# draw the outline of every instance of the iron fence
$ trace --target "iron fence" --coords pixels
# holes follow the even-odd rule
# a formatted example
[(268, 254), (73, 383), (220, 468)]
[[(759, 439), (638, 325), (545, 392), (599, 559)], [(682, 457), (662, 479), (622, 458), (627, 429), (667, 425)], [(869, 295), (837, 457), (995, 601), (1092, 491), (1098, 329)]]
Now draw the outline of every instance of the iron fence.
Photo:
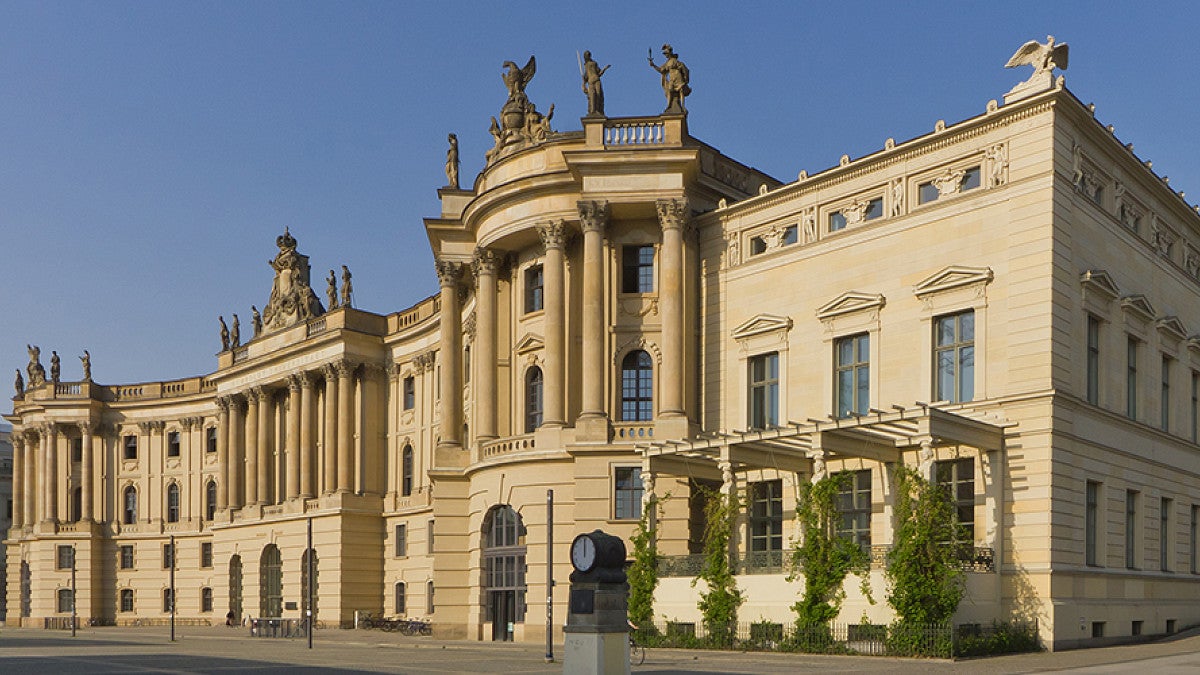
[(258, 618), (250, 618), (249, 623), (251, 636), (263, 638), (303, 638), (308, 636), (308, 619)]

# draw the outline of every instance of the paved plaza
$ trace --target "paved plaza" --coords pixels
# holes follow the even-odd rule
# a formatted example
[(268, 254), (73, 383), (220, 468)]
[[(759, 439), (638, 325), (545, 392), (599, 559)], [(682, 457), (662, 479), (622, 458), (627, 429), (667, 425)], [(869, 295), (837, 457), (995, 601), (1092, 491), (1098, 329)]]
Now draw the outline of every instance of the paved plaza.
[[(365, 631), (318, 631), (314, 649), (308, 650), (304, 640), (250, 638), (243, 630), (189, 627), (177, 630), (177, 642), (171, 643), (166, 628), (107, 628), (82, 630), (74, 639), (66, 632), (8, 628), (0, 632), (0, 673), (197, 673), (252, 672), (277, 673), (561, 673), (562, 663), (544, 663), (544, 648), (535, 645), (441, 641)], [(703, 673), (966, 673), (993, 674), (1054, 672), (1182, 674), (1200, 672), (1200, 630), (1155, 643), (1085, 650), (1007, 656), (956, 661), (650, 649), (645, 664), (634, 668), (635, 673)], [(555, 654), (561, 657), (561, 644)]]

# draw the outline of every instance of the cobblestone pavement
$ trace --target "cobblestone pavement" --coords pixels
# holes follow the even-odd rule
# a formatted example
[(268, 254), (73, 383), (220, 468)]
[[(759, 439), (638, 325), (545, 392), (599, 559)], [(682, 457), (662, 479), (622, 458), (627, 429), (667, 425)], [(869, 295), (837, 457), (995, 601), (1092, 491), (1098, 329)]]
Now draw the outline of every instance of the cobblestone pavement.
[[(370, 631), (317, 631), (314, 650), (307, 649), (305, 639), (251, 639), (244, 630), (188, 627), (177, 630), (178, 641), (171, 643), (166, 628), (103, 628), (83, 630), (73, 639), (68, 632), (31, 629), (0, 629), (0, 673), (197, 673), (253, 672), (274, 673), (562, 673), (562, 663), (545, 663), (544, 646), (431, 640)], [(1052, 672), (1173, 674), (1200, 672), (1200, 630), (1169, 639), (1138, 645), (1049, 653), (1016, 655), (956, 661), (650, 649), (645, 664), (634, 668), (634, 672), (659, 673), (908, 673), (928, 675), (943, 673), (999, 674)], [(555, 648), (561, 658), (561, 645)]]

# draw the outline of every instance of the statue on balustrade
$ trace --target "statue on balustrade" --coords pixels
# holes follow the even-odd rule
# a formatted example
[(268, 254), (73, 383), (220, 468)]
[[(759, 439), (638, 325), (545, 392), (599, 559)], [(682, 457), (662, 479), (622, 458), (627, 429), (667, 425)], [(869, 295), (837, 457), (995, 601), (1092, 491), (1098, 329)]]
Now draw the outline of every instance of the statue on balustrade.
[(230, 333), (223, 316), (219, 316), (221, 344), (222, 343), (221, 352), (230, 350)]
[(255, 305), (252, 305), (252, 319), (253, 337), (258, 337), (262, 331), (263, 321), (261, 316)]
[(450, 133), (448, 137), (449, 146), (447, 153), (445, 168), (447, 179), (447, 187), (454, 189), (459, 189), (459, 168), (460, 164), (458, 142), (456, 134)]
[(353, 292), (351, 278), (351, 274), (346, 265), (342, 265), (342, 278), (341, 301), (341, 305), (347, 307), (352, 307), (352, 296)]
[[(324, 311), (315, 292), (310, 288), (310, 268), (308, 257), (297, 252), (297, 241), (285, 227), (285, 233), (275, 239), (279, 251), (274, 259), (268, 262), (275, 274), (270, 296), (262, 312), (261, 322), (262, 328), (268, 331), (280, 329), (322, 314)], [(261, 331), (256, 328), (255, 337)]]
[(82, 363), (83, 371), (83, 381), (87, 381), (90, 382), (92, 378), (91, 371), (91, 360), (90, 353), (85, 349), (83, 355), (79, 357)]
[(583, 61), (581, 67), (583, 93), (587, 96), (588, 104), (588, 117), (604, 117), (604, 96), (601, 79), (604, 73), (610, 68), (611, 64), (600, 68), (589, 51), (585, 50), (583, 54)]
[(52, 356), (50, 362), (50, 374), (52, 383), (57, 384), (60, 382), (61, 370), (61, 363), (60, 358), (56, 351), (52, 349)]
[(536, 58), (532, 55), (526, 65), (520, 68), (513, 61), (504, 61), (502, 78), (508, 91), (508, 97), (501, 111), (500, 120), (498, 124), (493, 120), (491, 133), (496, 140), (496, 147), (484, 154), (489, 163), (503, 154), (546, 140), (551, 131), (549, 123), (553, 113), (553, 105), (550, 114), (540, 115), (524, 91), (536, 73)]
[(233, 324), (230, 333), (230, 348), (237, 348), (240, 344), (240, 324), (238, 316), (235, 312), (232, 316), (233, 318)]
[(35, 387), (39, 386), (45, 382), (45, 369), (40, 363), (40, 347), (27, 344), (27, 350), (29, 357), (29, 362), (27, 368), (29, 387)]
[(666, 59), (663, 65), (659, 66), (654, 63), (652, 54), (647, 56), (651, 67), (660, 73), (662, 88), (667, 100), (667, 107), (663, 113), (673, 113), (686, 114), (685, 99), (691, 92), (690, 83), (690, 73), (688, 69), (674, 52), (671, 44), (663, 44), (662, 53)]
[(16, 371), (15, 388), (17, 397), (20, 397), (24, 395), (25, 385), (21, 372), (18, 368)]
[(338, 297), (337, 280), (335, 271), (331, 269), (327, 280), (328, 285), (326, 291), (329, 308), (332, 311), (338, 307)]

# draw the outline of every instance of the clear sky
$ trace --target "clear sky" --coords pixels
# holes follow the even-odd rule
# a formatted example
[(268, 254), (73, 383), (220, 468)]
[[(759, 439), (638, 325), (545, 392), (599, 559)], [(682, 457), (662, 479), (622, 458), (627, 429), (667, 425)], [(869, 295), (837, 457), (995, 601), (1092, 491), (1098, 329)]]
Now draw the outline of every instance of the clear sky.
[(219, 314), (248, 316), (250, 304), (265, 305), (271, 284), (275, 237), (288, 225), (318, 274), (345, 263), (353, 271), (357, 307), (385, 314), (405, 308), (438, 290), (421, 218), (438, 215), (447, 132), (460, 135), (463, 184), (469, 187), (490, 145), (489, 120), (506, 100), (500, 64), (538, 56), (538, 73), (526, 91), (542, 112), (556, 103), (555, 130), (578, 129), (587, 104), (580, 88), (575, 52), (590, 49), (601, 64), (613, 64), (604, 80), (609, 116), (657, 114), (666, 103), (645, 55), (669, 41), (692, 71), (691, 134), (785, 181), (879, 149), (888, 136), (901, 141), (977, 114), (1032, 71), (1002, 68), (1021, 43), (1052, 33), (1071, 47), (1067, 86), (1096, 112), (1193, 203), (1200, 199), (1199, 4), (1188, 2), (835, 2), (584, 3), (246, 2), (4, 2), (0, 3), (0, 375), (9, 394), (14, 370), (26, 366), (26, 343), (40, 344), (47, 369), (51, 349), (62, 355), (64, 381), (79, 379), (81, 350), (91, 350), (94, 379), (104, 384), (192, 377), (215, 370)]

